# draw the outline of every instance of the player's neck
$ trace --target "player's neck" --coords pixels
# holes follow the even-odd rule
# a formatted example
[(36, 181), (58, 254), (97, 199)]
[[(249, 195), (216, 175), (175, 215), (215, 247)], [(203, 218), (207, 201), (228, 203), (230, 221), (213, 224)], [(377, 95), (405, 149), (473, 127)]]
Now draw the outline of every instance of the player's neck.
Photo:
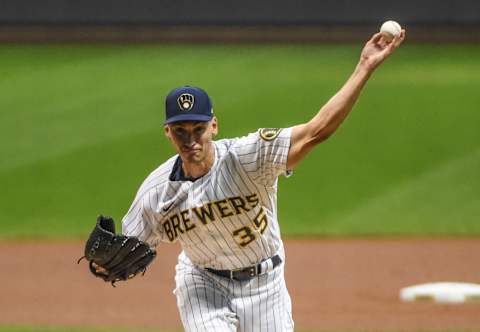
[(197, 162), (191, 162), (187, 160), (182, 160), (182, 168), (185, 176), (191, 178), (198, 178), (208, 173), (212, 167), (214, 163), (215, 159), (215, 151), (214, 144), (210, 143), (207, 149), (206, 157), (202, 160)]

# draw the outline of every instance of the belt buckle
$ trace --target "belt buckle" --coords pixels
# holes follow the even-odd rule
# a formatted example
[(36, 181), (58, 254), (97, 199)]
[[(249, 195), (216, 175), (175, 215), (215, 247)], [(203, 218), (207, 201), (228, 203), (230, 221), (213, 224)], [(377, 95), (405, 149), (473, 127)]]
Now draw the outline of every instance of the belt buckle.
[(258, 265), (255, 265), (250, 267), (241, 269), (230, 270), (230, 279), (233, 280), (247, 280), (248, 278), (239, 277), (235, 278), (234, 274), (238, 273), (242, 273), (242, 275), (246, 275), (250, 278), (252, 278), (258, 275)]
[(258, 276), (258, 264), (253, 266), (252, 266), (248, 269), (249, 271), (250, 277), (252, 277), (252, 278), (256, 276), (257, 274)]
[(234, 280), (234, 273), (241, 271), (243, 270), (241, 269), (233, 269), (235, 270), (230, 270), (230, 280)]

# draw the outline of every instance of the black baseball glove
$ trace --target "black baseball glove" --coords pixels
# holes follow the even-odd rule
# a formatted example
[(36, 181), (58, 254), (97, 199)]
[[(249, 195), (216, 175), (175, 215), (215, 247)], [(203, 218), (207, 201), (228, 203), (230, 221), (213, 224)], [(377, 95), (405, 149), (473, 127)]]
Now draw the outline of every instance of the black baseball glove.
[(95, 227), (86, 242), (84, 256), (78, 260), (78, 264), (84, 257), (88, 260), (91, 273), (107, 282), (111, 282), (113, 286), (118, 281), (131, 279), (139, 273), (144, 274), (148, 265), (153, 261), (156, 256), (156, 251), (146, 243), (133, 236), (126, 236), (119, 234), (115, 234), (115, 224), (113, 219), (109, 217), (99, 216)]

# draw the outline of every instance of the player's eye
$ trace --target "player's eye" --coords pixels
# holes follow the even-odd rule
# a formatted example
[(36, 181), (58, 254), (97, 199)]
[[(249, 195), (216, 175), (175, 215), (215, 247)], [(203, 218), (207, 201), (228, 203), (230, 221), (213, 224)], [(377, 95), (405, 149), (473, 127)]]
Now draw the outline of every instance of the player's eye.
[(185, 130), (183, 128), (179, 127), (175, 128), (174, 127), (173, 132), (178, 136), (180, 136), (185, 134)]
[(201, 135), (205, 130), (205, 128), (203, 127), (196, 127), (194, 130), (194, 134), (197, 135)]

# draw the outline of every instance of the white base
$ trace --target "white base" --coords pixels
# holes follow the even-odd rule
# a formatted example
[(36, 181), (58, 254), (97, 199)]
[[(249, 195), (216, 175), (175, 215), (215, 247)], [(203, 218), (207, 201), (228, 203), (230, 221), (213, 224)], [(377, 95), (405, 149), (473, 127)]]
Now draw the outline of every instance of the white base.
[(475, 301), (480, 301), (480, 284), (453, 282), (435, 282), (437, 283), (432, 283), (410, 286), (400, 290), (400, 299), (405, 302), (424, 301), (432, 301), (436, 303), (461, 303)]

